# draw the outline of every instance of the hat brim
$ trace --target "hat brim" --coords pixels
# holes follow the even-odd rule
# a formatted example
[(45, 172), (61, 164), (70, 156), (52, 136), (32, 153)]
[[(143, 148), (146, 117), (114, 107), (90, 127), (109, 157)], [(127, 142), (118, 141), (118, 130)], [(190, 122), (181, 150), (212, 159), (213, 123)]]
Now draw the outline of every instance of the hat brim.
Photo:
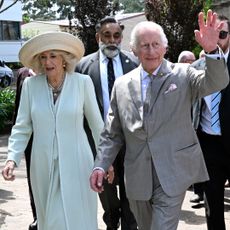
[(19, 59), (22, 64), (27, 67), (33, 69), (33, 59), (36, 55), (49, 50), (58, 50), (65, 51), (74, 55), (77, 61), (78, 61), (83, 57), (85, 50), (84, 46), (81, 40), (77, 37), (69, 33), (63, 32), (47, 32), (33, 37), (25, 43), (24, 44), (20, 50), (19, 55)]

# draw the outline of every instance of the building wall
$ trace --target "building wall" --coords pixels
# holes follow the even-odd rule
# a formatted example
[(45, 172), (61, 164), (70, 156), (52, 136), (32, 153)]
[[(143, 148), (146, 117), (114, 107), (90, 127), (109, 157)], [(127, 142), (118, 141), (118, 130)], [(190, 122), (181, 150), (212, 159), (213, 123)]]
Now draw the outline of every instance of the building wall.
[(129, 51), (130, 49), (130, 38), (131, 32), (134, 26), (138, 23), (142, 21), (146, 21), (146, 18), (144, 14), (140, 14), (142, 15), (137, 16), (127, 19), (127, 18), (123, 20), (119, 20), (125, 27), (123, 33), (123, 40), (121, 45), (122, 49)]
[[(22, 45), (20, 29), (20, 25), (22, 20), (22, 5), (21, 1), (18, 1), (18, 2), (6, 10), (1, 13), (0, 14), (0, 60), (4, 60), (6, 62), (18, 62), (18, 53)], [(2, 10), (4, 9), (10, 5), (15, 1), (12, 0), (5, 0), (1, 9)]]
[(57, 25), (46, 23), (34, 21), (34, 22), (27, 23), (22, 25), (21, 27), (22, 33), (22, 37), (23, 39), (27, 39), (39, 34), (49, 31), (60, 31), (60, 29), (59, 25)]
[[(34, 21), (24, 24), (21, 26), (22, 34), (22, 38), (26, 40), (27, 39), (41, 33), (49, 31), (68, 31), (69, 29), (69, 24), (68, 20), (64, 20), (62, 21), (45, 21)], [(125, 50), (130, 50), (130, 44), (129, 46), (130, 40), (130, 35), (133, 28), (138, 22), (146, 20), (144, 13), (133, 13), (135, 14), (130, 14), (131, 16), (122, 17), (122, 15), (118, 16), (117, 19), (122, 24), (126, 27), (125, 28), (123, 32), (123, 39), (121, 47)]]
[(213, 0), (212, 7), (213, 10), (220, 14), (222, 14), (226, 16), (230, 19), (230, 0)]

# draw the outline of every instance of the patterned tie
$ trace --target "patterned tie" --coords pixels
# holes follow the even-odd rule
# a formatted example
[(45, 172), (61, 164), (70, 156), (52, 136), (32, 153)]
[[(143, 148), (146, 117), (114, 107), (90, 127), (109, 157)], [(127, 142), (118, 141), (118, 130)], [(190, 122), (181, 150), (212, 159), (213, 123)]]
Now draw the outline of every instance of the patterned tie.
[(214, 132), (215, 133), (220, 133), (220, 129), (219, 114), (219, 106), (220, 102), (221, 94), (220, 92), (217, 92), (211, 95), (211, 125), (212, 129)]
[(111, 93), (115, 79), (114, 69), (113, 66), (113, 62), (112, 58), (108, 58), (107, 70), (108, 82), (109, 98), (111, 95)]
[(144, 102), (143, 108), (144, 116), (145, 116), (149, 113), (149, 109), (151, 100), (151, 95), (152, 85), (153, 77), (152, 75), (148, 75), (148, 76), (150, 80), (147, 87), (146, 92), (146, 96)]

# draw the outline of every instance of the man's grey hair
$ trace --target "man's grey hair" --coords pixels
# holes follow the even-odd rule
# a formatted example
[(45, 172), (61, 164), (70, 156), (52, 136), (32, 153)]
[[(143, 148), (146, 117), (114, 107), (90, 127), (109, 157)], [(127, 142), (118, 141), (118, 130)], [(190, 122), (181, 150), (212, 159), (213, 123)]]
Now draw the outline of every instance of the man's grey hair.
[(165, 48), (167, 48), (168, 44), (168, 40), (166, 36), (162, 27), (158, 24), (154, 22), (150, 21), (144, 21), (139, 23), (133, 28), (133, 29), (131, 33), (130, 44), (130, 45), (132, 49), (136, 49), (139, 41), (138, 40), (139, 36), (138, 35), (140, 29), (147, 28), (154, 28), (157, 32), (158, 30), (161, 38), (161, 40)]
[(191, 58), (189, 57), (194, 57), (194, 61), (195, 61), (195, 57), (194, 53), (190, 51), (185, 50), (183, 51), (179, 54), (178, 61), (178, 63), (186, 63), (188, 58), (189, 59)]

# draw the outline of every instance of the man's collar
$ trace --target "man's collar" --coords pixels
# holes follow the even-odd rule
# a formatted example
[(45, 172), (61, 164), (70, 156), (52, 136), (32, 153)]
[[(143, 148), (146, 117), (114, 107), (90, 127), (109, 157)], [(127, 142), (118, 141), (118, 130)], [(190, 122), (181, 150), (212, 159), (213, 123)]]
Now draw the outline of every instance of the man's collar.
[(226, 61), (226, 63), (229, 55), (229, 47), (226, 53), (224, 53), (224, 57)]
[[(142, 64), (141, 67), (141, 78), (143, 79), (150, 75), (150, 74), (143, 69)], [(155, 75), (156, 76), (162, 64), (160, 64), (157, 68), (151, 75)]]

